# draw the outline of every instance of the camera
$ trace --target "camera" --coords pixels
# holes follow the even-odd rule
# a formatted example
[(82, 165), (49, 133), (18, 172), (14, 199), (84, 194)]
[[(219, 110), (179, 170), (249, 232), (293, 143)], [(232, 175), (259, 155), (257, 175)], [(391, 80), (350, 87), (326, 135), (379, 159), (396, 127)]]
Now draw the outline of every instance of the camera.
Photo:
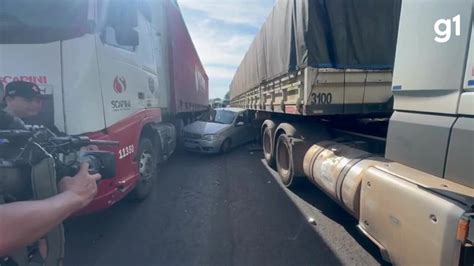
[(79, 171), (81, 163), (89, 163), (89, 174), (95, 174), (99, 173), (103, 179), (111, 178), (115, 176), (115, 158), (114, 154), (110, 152), (98, 151), (80, 151), (75, 154), (73, 159), (68, 163), (64, 164), (60, 167), (56, 167), (56, 171), (58, 176), (72, 176), (76, 175)]
[(0, 197), (3, 197), (3, 202), (11, 202), (36, 198), (37, 189), (43, 185), (51, 186), (52, 180), (57, 183), (63, 176), (73, 176), (77, 174), (82, 163), (89, 163), (89, 173), (94, 174), (99, 173), (105, 179), (114, 177), (116, 173), (115, 155), (113, 152), (87, 149), (90, 145), (102, 146), (107, 145), (115, 145), (119, 142), (112, 141), (92, 140), (84, 136), (58, 136), (47, 129), (35, 127), (22, 130), (0, 130)]

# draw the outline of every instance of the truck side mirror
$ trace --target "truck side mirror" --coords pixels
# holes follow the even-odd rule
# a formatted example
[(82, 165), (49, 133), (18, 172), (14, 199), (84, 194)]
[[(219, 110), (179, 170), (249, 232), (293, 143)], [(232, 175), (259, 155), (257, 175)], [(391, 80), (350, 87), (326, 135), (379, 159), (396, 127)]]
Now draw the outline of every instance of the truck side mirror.
[(245, 124), (245, 123), (241, 121), (237, 123), (236, 126), (237, 127), (244, 126)]
[(124, 46), (130, 46), (135, 47), (139, 45), (139, 35), (137, 31), (133, 29), (116, 29), (115, 32), (115, 36), (117, 44)]

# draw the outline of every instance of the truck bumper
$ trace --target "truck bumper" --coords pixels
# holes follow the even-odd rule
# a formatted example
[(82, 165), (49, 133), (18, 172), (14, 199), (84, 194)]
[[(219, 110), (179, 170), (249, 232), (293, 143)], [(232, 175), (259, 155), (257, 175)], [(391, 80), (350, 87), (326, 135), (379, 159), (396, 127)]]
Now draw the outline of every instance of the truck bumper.
[(101, 211), (110, 207), (122, 199), (134, 188), (139, 177), (138, 175), (134, 175), (128, 177), (121, 180), (108, 180), (100, 181), (98, 189), (98, 193), (92, 202), (87, 206), (76, 213), (73, 214), (73, 216), (78, 216), (90, 214)]

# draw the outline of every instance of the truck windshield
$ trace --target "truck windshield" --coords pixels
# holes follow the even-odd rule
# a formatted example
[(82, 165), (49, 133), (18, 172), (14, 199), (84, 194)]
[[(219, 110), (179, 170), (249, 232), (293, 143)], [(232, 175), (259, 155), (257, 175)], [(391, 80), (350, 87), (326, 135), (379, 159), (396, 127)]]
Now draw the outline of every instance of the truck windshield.
[(72, 39), (84, 35), (88, 30), (87, 16), (88, 12), (88, 0), (0, 0), (0, 43), (5, 44), (16, 44), (47, 43), (62, 40)]
[(213, 122), (223, 124), (232, 124), (236, 116), (236, 113), (231, 111), (220, 110), (216, 110), (211, 116), (211, 122)]

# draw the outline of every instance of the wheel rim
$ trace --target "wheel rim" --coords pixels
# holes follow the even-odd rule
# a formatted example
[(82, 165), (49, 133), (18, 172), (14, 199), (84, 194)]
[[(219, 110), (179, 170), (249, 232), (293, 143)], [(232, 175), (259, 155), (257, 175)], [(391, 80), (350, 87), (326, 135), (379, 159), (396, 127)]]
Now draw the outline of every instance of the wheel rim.
[(290, 159), (289, 148), (285, 141), (280, 141), (280, 142), (278, 146), (278, 159), (277, 157), (278, 162), (278, 166), (282, 180), (285, 184), (288, 184), (290, 176), (290, 173), (289, 175), (291, 165), (290, 164)]
[(144, 151), (143, 151), (140, 157), (139, 163), (140, 181), (143, 183), (148, 183), (150, 180), (152, 176), (153, 170), (153, 156), (150, 151), (146, 150)]

